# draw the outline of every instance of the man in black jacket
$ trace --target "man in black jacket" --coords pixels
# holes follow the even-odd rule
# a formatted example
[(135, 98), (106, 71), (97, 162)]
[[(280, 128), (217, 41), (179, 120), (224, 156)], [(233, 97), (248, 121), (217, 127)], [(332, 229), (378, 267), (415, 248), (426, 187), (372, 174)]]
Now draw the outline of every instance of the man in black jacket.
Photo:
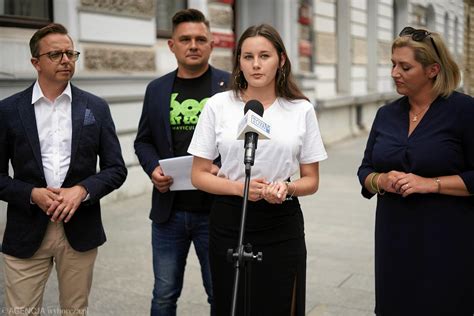
[(208, 256), (208, 217), (212, 196), (199, 190), (179, 191), (170, 191), (169, 188), (173, 181), (172, 177), (164, 174), (159, 164), (160, 159), (189, 155), (187, 151), (201, 110), (208, 98), (214, 94), (226, 90), (229, 73), (213, 68), (208, 62), (213, 46), (208, 22), (200, 11), (193, 9), (185, 9), (176, 13), (172, 19), (173, 27), (172, 38), (167, 42), (179, 65), (176, 70), (153, 81), (148, 85), (145, 96), (142, 114), (135, 143), (135, 151), (144, 170), (151, 179), (154, 185), (150, 217), (152, 224), (153, 267), (155, 279), (151, 309), (151, 315), (176, 315), (177, 301), (181, 292), (187, 255), (192, 241), (200, 262), (204, 286), (212, 309), (212, 289)]

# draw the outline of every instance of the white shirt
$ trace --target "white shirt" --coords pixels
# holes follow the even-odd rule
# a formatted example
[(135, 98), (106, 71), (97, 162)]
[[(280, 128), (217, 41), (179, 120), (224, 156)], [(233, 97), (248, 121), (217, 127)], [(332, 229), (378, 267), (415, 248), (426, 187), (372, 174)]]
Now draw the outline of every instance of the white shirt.
[[(312, 104), (305, 100), (288, 101), (282, 98), (277, 98), (271, 106), (266, 109), (263, 116), (265, 121), (271, 125), (271, 140), (259, 139), (252, 169), (252, 179), (261, 177), (271, 182), (285, 180), (299, 171), (299, 165), (313, 163), (326, 159), (327, 155), (321, 137), (315, 112)], [(214, 160), (220, 153), (222, 165), (217, 175), (236, 181), (244, 181), (245, 177), (244, 154), (244, 140), (237, 140), (238, 125), (244, 115), (244, 102), (234, 97), (233, 91), (228, 91), (214, 95), (208, 100), (201, 114), (188, 150), (190, 154), (207, 159)]]
[(37, 80), (33, 88), (32, 99), (32, 104), (34, 104), (34, 108), (41, 151), (42, 163), (47, 184), (49, 187), (60, 188), (63, 183), (69, 167), (71, 155), (72, 123), (71, 104), (72, 100), (71, 87), (69, 83), (63, 92), (52, 102), (44, 96)]

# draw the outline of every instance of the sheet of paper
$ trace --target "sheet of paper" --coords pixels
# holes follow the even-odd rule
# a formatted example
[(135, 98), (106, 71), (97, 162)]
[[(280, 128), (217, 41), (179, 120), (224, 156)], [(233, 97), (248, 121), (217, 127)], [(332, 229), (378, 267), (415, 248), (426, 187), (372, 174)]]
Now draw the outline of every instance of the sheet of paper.
[(193, 156), (183, 156), (179, 157), (171, 158), (159, 160), (160, 165), (165, 175), (173, 177), (173, 183), (170, 187), (170, 191), (189, 190), (197, 190), (191, 183), (191, 171)]

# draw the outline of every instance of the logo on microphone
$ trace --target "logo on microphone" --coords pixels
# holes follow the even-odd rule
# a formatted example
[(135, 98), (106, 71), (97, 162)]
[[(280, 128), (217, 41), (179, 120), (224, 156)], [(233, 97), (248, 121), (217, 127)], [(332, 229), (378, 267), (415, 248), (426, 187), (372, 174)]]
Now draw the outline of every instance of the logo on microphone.
[(251, 123), (260, 128), (267, 133), (270, 134), (270, 125), (266, 123), (257, 116), (255, 115), (253, 115), (249, 118), (251, 118)]
[(237, 139), (245, 139), (245, 134), (249, 132), (256, 133), (260, 136), (261, 139), (270, 139), (270, 134), (271, 128), (270, 124), (266, 123), (263, 118), (251, 110), (250, 109), (245, 115), (239, 124), (238, 127)]

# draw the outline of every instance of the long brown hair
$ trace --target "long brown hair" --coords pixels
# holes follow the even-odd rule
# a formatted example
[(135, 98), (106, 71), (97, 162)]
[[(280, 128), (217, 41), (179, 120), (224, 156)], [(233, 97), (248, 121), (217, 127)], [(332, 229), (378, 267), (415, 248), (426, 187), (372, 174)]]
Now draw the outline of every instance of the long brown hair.
[(237, 96), (248, 88), (248, 84), (243, 74), (240, 69), (240, 60), (242, 44), (247, 38), (251, 37), (262, 36), (271, 42), (278, 54), (280, 65), (282, 56), (286, 57), (284, 65), (277, 70), (275, 81), (275, 92), (277, 96), (288, 100), (303, 99), (309, 100), (301, 91), (296, 84), (291, 71), (291, 64), (287, 54), (286, 49), (280, 36), (276, 29), (267, 24), (262, 24), (260, 25), (252, 26), (246, 29), (239, 39), (238, 42), (233, 59), (233, 67), (231, 83), (231, 88), (236, 96)]

